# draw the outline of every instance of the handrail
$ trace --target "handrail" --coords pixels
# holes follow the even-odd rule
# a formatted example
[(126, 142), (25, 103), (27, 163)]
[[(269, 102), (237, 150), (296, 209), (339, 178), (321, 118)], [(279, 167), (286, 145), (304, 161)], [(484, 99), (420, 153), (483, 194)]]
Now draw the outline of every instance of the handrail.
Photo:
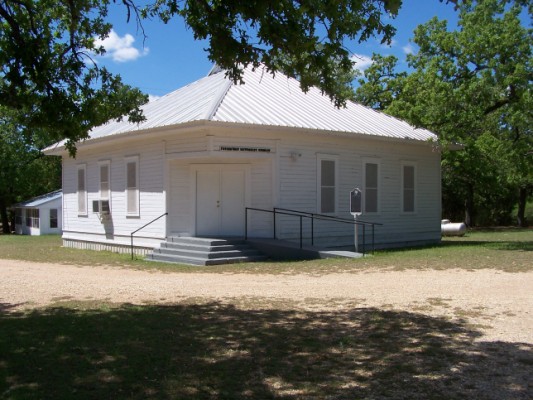
[(323, 214), (319, 214), (290, 209), (274, 207), (275, 214), (277, 210), (282, 210), (286, 212), (294, 213), (294, 215), (304, 215), (311, 219), (311, 244), (314, 245), (314, 219), (323, 220), (327, 220), (342, 223), (346, 223), (351, 224), (357, 226), (359, 225), (363, 227), (363, 254), (365, 253), (366, 247), (366, 226), (370, 226), (372, 229), (372, 253), (374, 252), (375, 246), (375, 226), (381, 226), (384, 224), (357, 220), (353, 220), (329, 215)]
[(131, 232), (130, 236), (131, 240), (131, 258), (133, 261), (134, 257), (134, 252), (133, 239), (133, 235), (144, 228), (163, 217), (164, 216), (168, 215), (168, 212), (165, 212), (165, 213), (154, 219), (136, 230), (132, 232)]
[(282, 215), (297, 216), (300, 220), (300, 233), (299, 240), (301, 249), (303, 246), (303, 233), (302, 222), (303, 218), (311, 219), (311, 244), (314, 245), (314, 219), (325, 220), (342, 223), (346, 223), (354, 225), (361, 225), (363, 228), (363, 255), (365, 254), (366, 246), (366, 226), (370, 226), (372, 229), (372, 253), (375, 249), (375, 226), (381, 226), (384, 224), (364, 221), (351, 220), (349, 219), (323, 214), (317, 214), (303, 211), (274, 207), (273, 210), (261, 209), (259, 208), (245, 207), (245, 241), (248, 236), (248, 210), (255, 211), (265, 212), (273, 214), (273, 238), (276, 239), (276, 215), (278, 214)]
[(280, 210), (297, 214), (303, 214), (317, 219), (332, 220), (343, 223), (347, 223), (361, 225), (376, 225), (381, 226), (384, 224), (358, 220), (354, 220), (345, 218), (338, 217), (325, 214), (319, 214), (302, 211), (289, 209), (284, 208), (274, 207), (274, 211)]
[[(274, 208), (274, 210), (259, 209), (259, 208), (246, 207), (245, 210), (245, 240), (247, 240), (248, 236), (248, 210), (266, 212), (274, 214), (274, 234), (273, 238), (276, 239), (276, 229), (275, 222), (276, 224), (275, 216), (276, 214), (289, 215), (294, 215), (293, 213), (281, 212), (276, 212)], [(300, 247), (301, 249), (303, 244), (302, 241), (302, 216), (300, 216)]]

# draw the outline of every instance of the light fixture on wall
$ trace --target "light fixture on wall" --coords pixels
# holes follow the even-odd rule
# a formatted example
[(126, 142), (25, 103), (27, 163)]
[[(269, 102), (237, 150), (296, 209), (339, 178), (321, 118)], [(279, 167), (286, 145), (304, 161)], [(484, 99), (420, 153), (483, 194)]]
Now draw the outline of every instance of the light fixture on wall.
[(301, 158), (301, 153), (300, 153), (296, 151), (292, 151), (291, 150), (290, 157), (292, 161), (296, 161), (300, 156)]

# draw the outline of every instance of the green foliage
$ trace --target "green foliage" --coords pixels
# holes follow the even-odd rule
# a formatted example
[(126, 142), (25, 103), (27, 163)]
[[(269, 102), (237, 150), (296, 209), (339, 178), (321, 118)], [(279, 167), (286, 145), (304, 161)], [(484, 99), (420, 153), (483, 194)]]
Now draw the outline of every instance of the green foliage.
[(363, 78), (358, 79), (359, 86), (355, 94), (354, 100), (369, 107), (379, 110), (385, 110), (397, 99), (404, 85), (403, 81), (407, 74), (406, 72), (396, 72), (395, 68), (398, 60), (395, 56), (382, 56), (376, 53), (372, 55), (372, 65), (364, 71)]
[[(533, 146), (533, 109), (531, 99), (531, 83), (533, 79), (532, 56), (532, 30), (523, 26), (521, 16), (533, 9), (529, 3), (520, 1), (487, 0), (482, 2), (466, 1), (459, 3), (459, 28), (453, 32), (448, 30), (447, 22), (435, 18), (417, 28), (413, 40), (419, 47), (418, 53), (408, 56), (408, 62), (414, 71), (406, 77), (394, 74), (395, 59), (379, 60), (362, 82), (355, 96), (370, 105), (438, 133), (443, 149), (443, 173), (444, 213), (447, 218), (462, 219), (464, 212), (466, 222), (473, 225), (477, 222), (495, 224), (510, 223), (510, 213), (517, 201), (525, 202), (527, 196), (518, 196), (519, 192), (532, 190)], [(456, 153), (447, 151), (448, 145), (457, 142), (464, 144), (464, 150)], [(374, 99), (367, 93), (374, 93)]]
[[(16, 110), (24, 116), (24, 125), (29, 129), (41, 129), (40, 134), (46, 135), (51, 142), (67, 139), (67, 146), (74, 154), (76, 141), (87, 137), (87, 132), (93, 127), (112, 119), (127, 115), (130, 121), (137, 122), (143, 119), (139, 106), (148, 100), (139, 90), (122, 83), (120, 76), (109, 73), (105, 68), (97, 66), (91, 59), (92, 54), (103, 54), (105, 49), (95, 46), (95, 39), (107, 36), (112, 26), (105, 22), (110, 0), (83, 0), (64, 2), (45, 0), (0, 2), (0, 24), (2, 32), (0, 39), (0, 105)], [(124, 0), (123, 4), (129, 4), (129, 0)]]
[(13, 204), (57, 189), (61, 187), (61, 160), (57, 157), (44, 157), (36, 144), (44, 146), (47, 142), (40, 142), (34, 130), (31, 134), (25, 131), (17, 121), (17, 114), (4, 109), (0, 107), (0, 165), (3, 165), (0, 169), (0, 214), (4, 232), (9, 232), (8, 225), (8, 210)]

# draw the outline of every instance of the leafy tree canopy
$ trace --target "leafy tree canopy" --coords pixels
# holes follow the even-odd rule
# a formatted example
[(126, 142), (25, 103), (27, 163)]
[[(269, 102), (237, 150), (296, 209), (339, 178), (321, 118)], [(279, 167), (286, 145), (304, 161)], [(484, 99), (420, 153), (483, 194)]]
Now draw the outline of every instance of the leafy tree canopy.
[[(531, 2), (498, 0), (464, 1), (458, 5), (459, 15), (458, 29), (450, 31), (445, 21), (434, 18), (416, 29), (413, 41), (418, 45), (420, 51), (407, 57), (413, 72), (406, 76), (395, 71), (396, 59), (374, 56), (375, 63), (365, 73), (356, 92), (356, 100), (439, 133), (441, 143), (459, 142), (465, 145), (463, 152), (443, 152), (443, 182), (444, 208), (451, 213), (455, 210), (466, 210), (466, 220), (472, 224), (477, 213), (485, 212), (484, 219), (499, 223), (505, 222), (500, 216), (508, 215), (520, 192), (519, 209), (523, 210), (528, 193), (533, 187), (532, 173), (533, 165), (533, 109), (531, 101), (531, 89), (533, 78), (533, 41), (531, 28), (524, 26), (524, 16), (533, 12)], [(518, 218), (523, 222), (523, 215)]]
[(99, 67), (91, 59), (92, 54), (102, 54), (104, 49), (95, 47), (95, 38), (106, 38), (112, 26), (104, 22), (108, 11), (109, 1), (89, 0), (64, 1), (40, 0), (0, 0), (0, 25), (2, 33), (0, 37), (0, 104), (17, 111), (24, 116), (25, 125), (29, 128), (43, 128), (51, 141), (58, 141), (65, 138), (71, 140), (67, 144), (73, 152), (75, 141), (86, 137), (89, 129), (110, 119), (128, 115), (131, 121), (139, 121), (143, 118), (139, 108), (148, 99), (140, 91), (124, 84), (119, 76), (109, 73), (105, 68)]
[(57, 189), (61, 187), (61, 161), (59, 157), (44, 157), (36, 145), (43, 147), (44, 143), (35, 143), (40, 135), (31, 135), (27, 133), (17, 120), (17, 113), (0, 106), (0, 165), (3, 165), (0, 169), (0, 218), (4, 233), (10, 233), (9, 225), (8, 210), (13, 204)]
[(398, 60), (396, 56), (384, 56), (377, 54), (372, 54), (372, 64), (364, 71), (363, 76), (358, 79), (359, 87), (355, 93), (354, 100), (369, 107), (382, 111), (387, 109), (392, 103), (399, 96), (404, 84), (404, 80), (407, 76), (407, 72), (397, 72), (396, 68)]

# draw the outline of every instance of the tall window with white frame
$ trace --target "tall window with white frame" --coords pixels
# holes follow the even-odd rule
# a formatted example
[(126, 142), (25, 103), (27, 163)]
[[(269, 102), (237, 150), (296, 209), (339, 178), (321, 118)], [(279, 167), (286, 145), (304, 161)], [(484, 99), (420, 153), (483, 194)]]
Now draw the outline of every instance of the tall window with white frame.
[(110, 198), (110, 161), (104, 161), (99, 163), (100, 179), (100, 198), (106, 200)]
[(367, 161), (364, 168), (365, 172), (364, 197), (364, 213), (379, 213), (379, 163), (375, 162), (371, 162)]
[(402, 187), (403, 191), (402, 202), (402, 211), (405, 213), (414, 213), (415, 211), (416, 187), (415, 183), (416, 179), (416, 174), (415, 165), (411, 164), (403, 164), (402, 169)]
[(139, 216), (139, 160), (138, 155), (134, 157), (130, 157), (126, 159), (126, 214), (129, 216)]
[(77, 191), (78, 211), (78, 215), (87, 215), (87, 202), (86, 179), (86, 164), (81, 164), (83, 165), (78, 165), (77, 172)]
[(333, 156), (319, 155), (317, 160), (318, 184), (318, 212), (322, 214), (334, 214), (337, 210), (337, 157)]

